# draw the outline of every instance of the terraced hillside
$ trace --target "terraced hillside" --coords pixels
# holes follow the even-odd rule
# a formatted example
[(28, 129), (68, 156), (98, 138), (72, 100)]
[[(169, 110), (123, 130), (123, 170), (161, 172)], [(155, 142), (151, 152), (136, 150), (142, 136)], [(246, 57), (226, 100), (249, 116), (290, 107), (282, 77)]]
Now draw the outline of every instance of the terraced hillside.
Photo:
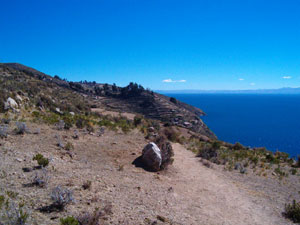
[(205, 115), (203, 111), (172, 98), (161, 95), (150, 90), (145, 90), (142, 86), (132, 83), (127, 86), (122, 88), (115, 85), (103, 84), (99, 84), (95, 82), (71, 82), (62, 79), (57, 76), (52, 77), (27, 66), (15, 63), (0, 64), (1, 94), (1, 100), (2, 104), (9, 96), (14, 97), (18, 92), (18, 95), (28, 98), (30, 105), (39, 109), (49, 109), (53, 111), (59, 109), (62, 113), (67, 112), (90, 112), (90, 108), (104, 108), (113, 111), (135, 113), (141, 114), (147, 118), (155, 119), (170, 125), (174, 125), (187, 128), (195, 132), (213, 139), (216, 137), (203, 122), (198, 116)]

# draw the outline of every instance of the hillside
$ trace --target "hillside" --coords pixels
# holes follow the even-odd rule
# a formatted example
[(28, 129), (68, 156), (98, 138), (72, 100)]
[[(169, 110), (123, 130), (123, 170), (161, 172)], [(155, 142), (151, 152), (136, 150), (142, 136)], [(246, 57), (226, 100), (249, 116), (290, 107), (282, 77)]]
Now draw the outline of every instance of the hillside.
[[(156, 224), (191, 225), (205, 224), (210, 225), (282, 225), (293, 224), (287, 217), (287, 204), (300, 200), (300, 162), (290, 158), (286, 153), (278, 152), (273, 153), (264, 148), (248, 148), (239, 143), (231, 144), (217, 139), (198, 116), (205, 114), (201, 110), (176, 100), (145, 89), (134, 82), (125, 87), (93, 82), (69, 82), (56, 76), (52, 77), (31, 68), (18, 64), (0, 64), (0, 225), (92, 225), (113, 224), (126, 225), (139, 224), (152, 225)], [(158, 168), (151, 168), (145, 164), (144, 151), (151, 141), (159, 148), (161, 162)], [(293, 214), (300, 215), (298, 207)]]
[(93, 108), (104, 108), (111, 111), (135, 113), (143, 115), (147, 118), (154, 119), (170, 124), (187, 128), (192, 131), (211, 138), (216, 138), (215, 136), (198, 116), (204, 115), (204, 112), (197, 108), (186, 104), (177, 100), (170, 102), (170, 98), (145, 89), (141, 86), (132, 83), (123, 88), (113, 85), (103, 84), (99, 84), (95, 82), (70, 82), (63, 80), (58, 77), (54, 78), (29, 67), (15, 63), (0, 64), (0, 85), (2, 98), (1, 102), (5, 101), (5, 99), (16, 91), (29, 98), (30, 102), (33, 106), (48, 108), (53, 111), (58, 108), (63, 112), (89, 112)]

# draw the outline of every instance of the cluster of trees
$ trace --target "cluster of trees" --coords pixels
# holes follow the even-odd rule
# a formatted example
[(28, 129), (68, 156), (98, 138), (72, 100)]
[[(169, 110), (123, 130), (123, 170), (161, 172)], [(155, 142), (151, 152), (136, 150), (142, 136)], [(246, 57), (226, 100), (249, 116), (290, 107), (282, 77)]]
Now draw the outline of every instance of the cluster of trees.
[(141, 93), (145, 91), (144, 87), (141, 85), (136, 84), (138, 83), (129, 82), (131, 83), (127, 86), (121, 89), (121, 97), (128, 97), (137, 96), (141, 94)]

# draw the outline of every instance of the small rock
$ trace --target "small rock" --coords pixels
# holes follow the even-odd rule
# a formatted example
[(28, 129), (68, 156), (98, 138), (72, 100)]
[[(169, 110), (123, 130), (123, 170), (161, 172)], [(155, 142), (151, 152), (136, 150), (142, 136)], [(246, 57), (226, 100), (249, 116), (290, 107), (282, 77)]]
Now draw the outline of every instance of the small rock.
[(247, 169), (243, 167), (243, 168), (240, 169), (240, 173), (245, 174), (247, 171)]
[(74, 112), (70, 112), (70, 115), (74, 116), (76, 114)]
[(23, 172), (30, 172), (34, 169), (31, 168), (26, 167), (22, 168)]
[(19, 158), (17, 158), (15, 159), (19, 162), (22, 162), (23, 160)]
[(148, 130), (148, 132), (154, 132), (155, 130), (155, 128), (153, 127), (149, 127)]
[(20, 97), (22, 96), (16, 95), (16, 100), (20, 102), (21, 102), (24, 100)]
[(55, 108), (55, 111), (60, 114), (64, 114), (60, 111), (60, 108)]
[(234, 169), (237, 170), (241, 170), (242, 168), (242, 167), (241, 163), (237, 162), (239, 163), (235, 163)]

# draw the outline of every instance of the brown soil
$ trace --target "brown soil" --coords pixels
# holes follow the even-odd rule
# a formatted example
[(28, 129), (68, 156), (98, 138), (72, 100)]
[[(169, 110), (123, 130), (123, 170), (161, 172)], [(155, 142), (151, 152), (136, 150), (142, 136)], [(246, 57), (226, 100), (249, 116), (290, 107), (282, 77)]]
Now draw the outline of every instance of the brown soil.
[[(158, 173), (152, 173), (136, 167), (132, 163), (141, 153), (142, 149), (147, 143), (142, 134), (135, 130), (126, 135), (120, 132), (106, 131), (104, 135), (100, 137), (88, 134), (81, 131), (79, 140), (72, 139), (73, 131), (59, 131), (44, 125), (29, 124), (30, 129), (41, 128), (41, 134), (10, 135), (8, 138), (0, 140), (0, 187), (0, 195), (4, 194), (6, 190), (18, 192), (17, 200), (23, 199), (27, 207), (31, 209), (30, 224), (59, 224), (59, 218), (71, 215), (77, 216), (87, 211), (91, 212), (96, 208), (102, 208), (107, 205), (112, 205), (112, 214), (106, 214), (101, 224), (151, 224), (155, 221), (159, 224), (206, 224), (210, 225), (273, 224), (279, 225), (290, 224), (281, 214), (285, 202), (292, 193), (299, 189), (299, 181), (296, 185), (287, 185), (275, 179), (269, 182), (263, 178), (257, 178), (252, 175), (242, 175), (235, 172), (224, 171), (221, 167), (217, 166), (210, 168), (205, 167), (194, 154), (178, 144), (173, 144), (175, 155), (174, 164), (166, 171)], [(31, 187), (23, 187), (22, 184), (28, 183), (34, 172), (24, 173), (21, 168), (36, 166), (36, 162), (31, 159), (36, 153), (40, 153), (49, 158), (50, 162), (48, 168), (51, 178), (47, 188)], [(52, 189), (59, 185), (73, 190), (75, 201), (67, 206), (65, 212), (46, 214), (38, 212), (37, 208), (51, 203), (50, 194)], [(64, 143), (72, 142), (74, 147), (72, 159), (66, 151), (56, 146), (57, 142), (55, 135), (59, 135)], [(82, 187), (83, 183), (88, 180), (92, 181), (92, 188), (85, 191)], [(285, 193), (279, 193), (281, 189)]]

